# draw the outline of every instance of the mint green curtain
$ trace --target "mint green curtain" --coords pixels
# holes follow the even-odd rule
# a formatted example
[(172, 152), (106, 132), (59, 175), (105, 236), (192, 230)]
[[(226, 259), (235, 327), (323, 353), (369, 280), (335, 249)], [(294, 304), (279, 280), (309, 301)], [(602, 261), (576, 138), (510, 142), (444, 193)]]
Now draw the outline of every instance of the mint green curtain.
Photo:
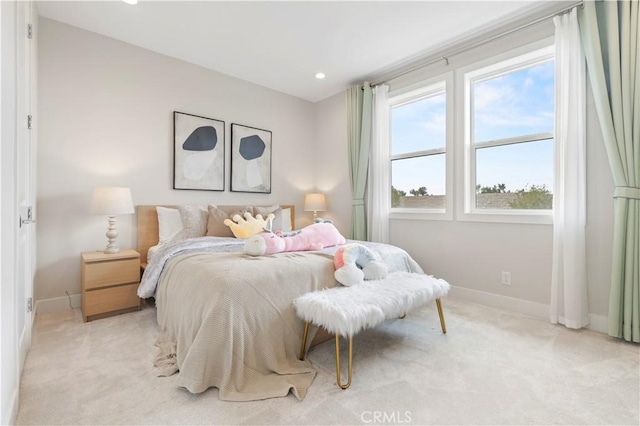
[(579, 15), (580, 29), (597, 111), (616, 188), (614, 195), (614, 240), (609, 315), (609, 335), (640, 343), (640, 63), (639, 0), (625, 1), (587, 1)]
[(357, 240), (367, 240), (367, 225), (364, 198), (368, 172), (371, 143), (372, 109), (372, 90), (369, 83), (365, 82), (363, 86), (350, 87), (347, 92), (348, 136), (350, 183), (352, 192), (352, 213), (350, 238)]

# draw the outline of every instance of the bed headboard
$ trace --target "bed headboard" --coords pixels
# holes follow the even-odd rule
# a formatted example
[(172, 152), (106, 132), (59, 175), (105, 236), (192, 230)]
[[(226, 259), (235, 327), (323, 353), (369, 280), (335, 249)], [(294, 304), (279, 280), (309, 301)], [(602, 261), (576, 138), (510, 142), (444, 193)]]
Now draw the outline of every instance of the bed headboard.
[[(147, 253), (149, 248), (157, 244), (159, 239), (159, 230), (156, 205), (136, 205), (137, 223), (137, 250), (140, 254), (140, 260), (141, 264), (146, 265), (147, 261)], [(292, 229), (295, 229), (295, 205), (280, 205), (284, 209), (290, 209), (291, 215), (291, 221)], [(161, 207), (174, 208), (178, 207), (174, 205), (161, 205)]]

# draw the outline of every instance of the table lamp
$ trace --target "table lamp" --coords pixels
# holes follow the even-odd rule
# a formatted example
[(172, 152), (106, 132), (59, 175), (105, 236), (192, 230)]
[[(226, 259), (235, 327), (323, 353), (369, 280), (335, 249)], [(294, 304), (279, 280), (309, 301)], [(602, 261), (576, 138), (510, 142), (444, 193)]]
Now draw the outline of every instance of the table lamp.
[(117, 245), (116, 241), (118, 234), (116, 227), (116, 215), (125, 214), (133, 214), (134, 210), (130, 188), (120, 187), (95, 187), (92, 194), (91, 214), (102, 214), (108, 216), (108, 229), (106, 233), (108, 244), (103, 253), (118, 253), (120, 250)]
[(326, 211), (326, 202), (325, 195), (320, 193), (311, 193), (306, 195), (304, 205), (304, 211), (313, 211), (314, 221), (317, 217), (317, 212), (322, 211)]

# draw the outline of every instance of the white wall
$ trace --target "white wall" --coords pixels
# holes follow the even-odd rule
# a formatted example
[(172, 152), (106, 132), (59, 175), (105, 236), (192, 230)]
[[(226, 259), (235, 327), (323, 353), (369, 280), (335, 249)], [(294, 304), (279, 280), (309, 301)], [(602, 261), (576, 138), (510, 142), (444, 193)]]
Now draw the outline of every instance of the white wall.
[(587, 258), (587, 269), (589, 310), (591, 314), (603, 317), (602, 328), (608, 333), (608, 325), (605, 319), (608, 317), (613, 243), (613, 223), (614, 219), (613, 208), (613, 195), (615, 187), (601, 131), (590, 83), (588, 83), (586, 116), (587, 132), (587, 226), (586, 230)]
[(348, 169), (348, 151), (346, 118), (347, 114), (346, 105), (346, 98), (343, 92), (316, 104), (315, 112), (316, 132), (316, 142), (315, 155), (317, 163), (317, 190), (326, 194), (327, 204), (327, 213), (320, 215), (324, 218), (330, 218), (343, 235), (350, 235), (351, 201), (350, 179)]
[[(550, 297), (553, 227), (549, 225), (510, 224), (452, 221), (401, 220), (395, 219), (390, 222), (390, 242), (407, 250), (427, 272), (443, 278), (458, 288), (453, 294), (486, 303), (490, 303), (547, 317)], [(593, 100), (589, 93), (587, 110), (588, 114), (588, 171), (587, 242), (589, 307), (597, 326), (602, 325), (608, 310), (608, 303), (613, 211), (613, 183), (602, 141)], [(323, 165), (318, 170), (318, 187), (331, 189), (330, 201), (337, 200), (342, 203), (350, 200), (348, 164), (340, 158), (332, 163), (333, 156), (344, 151), (347, 143), (345, 98), (343, 93), (316, 104), (316, 121), (324, 127), (318, 126), (318, 157)], [(547, 22), (450, 58), (448, 67), (443, 61), (390, 81), (391, 91), (518, 47), (553, 35), (553, 23)], [(348, 229), (350, 209), (342, 208), (335, 210), (336, 221)], [(501, 271), (511, 271), (512, 286), (500, 285)], [(342, 187), (336, 187), (335, 182), (346, 182)], [(456, 140), (457, 147), (463, 142)]]
[[(56, 298), (80, 292), (80, 252), (105, 248), (106, 217), (89, 215), (90, 194), (94, 186), (130, 186), (135, 204), (211, 203), (216, 204), (249, 203), (253, 204), (292, 203), (297, 205), (299, 223), (311, 222), (302, 208), (304, 194), (316, 188), (314, 149), (315, 125), (314, 106), (309, 102), (55, 21), (40, 18), (39, 73), (39, 110), (40, 122), (38, 164), (38, 258), (35, 295), (37, 300)], [(229, 157), (230, 123), (239, 123), (273, 131), (272, 195), (221, 192), (173, 190), (173, 110), (226, 121), (227, 165)], [(135, 247), (134, 215), (118, 217), (120, 247)], [(229, 183), (227, 166), (226, 188)]]

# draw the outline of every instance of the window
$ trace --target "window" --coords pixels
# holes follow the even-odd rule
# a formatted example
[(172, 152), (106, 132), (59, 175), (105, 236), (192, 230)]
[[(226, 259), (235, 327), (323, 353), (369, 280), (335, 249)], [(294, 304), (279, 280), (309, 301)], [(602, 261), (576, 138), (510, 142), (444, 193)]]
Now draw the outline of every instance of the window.
[(447, 205), (447, 166), (446, 149), (448, 137), (447, 122), (447, 105), (446, 80), (441, 80), (406, 93), (390, 97), (391, 160), (391, 206), (394, 211), (419, 211), (437, 213), (445, 212)]
[(555, 96), (555, 50), (552, 38), (547, 38), (451, 71), (408, 86), (393, 87), (389, 94), (390, 148), (390, 190), (391, 204), (390, 219), (424, 219), (483, 221), (523, 223), (552, 223), (553, 215)]
[(554, 51), (552, 46), (472, 71), (464, 74), (465, 105), (465, 213), (532, 214), (550, 215), (553, 200), (554, 152)]

